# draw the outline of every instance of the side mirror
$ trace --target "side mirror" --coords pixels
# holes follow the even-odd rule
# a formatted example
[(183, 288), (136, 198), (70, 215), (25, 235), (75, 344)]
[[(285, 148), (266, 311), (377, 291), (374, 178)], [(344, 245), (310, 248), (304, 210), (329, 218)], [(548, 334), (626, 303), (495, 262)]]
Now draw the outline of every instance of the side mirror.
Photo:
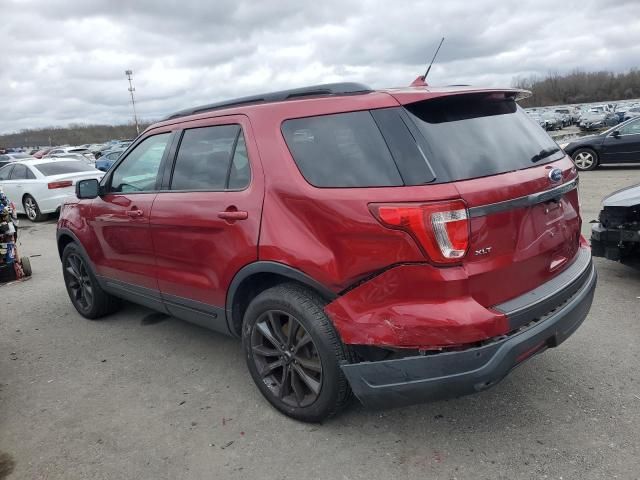
[(99, 193), (99, 183), (97, 179), (85, 179), (77, 182), (76, 185), (76, 195), (78, 199), (92, 199), (97, 197)]
[(612, 132), (612, 136), (615, 138), (619, 138), (621, 136), (620, 131), (616, 130)]

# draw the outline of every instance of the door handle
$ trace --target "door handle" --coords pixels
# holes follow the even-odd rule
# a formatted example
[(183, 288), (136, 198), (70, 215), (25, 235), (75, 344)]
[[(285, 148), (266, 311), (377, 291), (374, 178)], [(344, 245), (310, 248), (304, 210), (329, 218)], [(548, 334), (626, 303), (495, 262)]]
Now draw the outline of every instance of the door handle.
[(130, 210), (126, 211), (126, 214), (131, 217), (135, 218), (142, 217), (143, 215), (143, 211), (139, 209), (132, 209), (134, 210)]
[(223, 219), (228, 221), (245, 220), (248, 218), (248, 211), (230, 210), (225, 210), (227, 211), (218, 212), (218, 218)]

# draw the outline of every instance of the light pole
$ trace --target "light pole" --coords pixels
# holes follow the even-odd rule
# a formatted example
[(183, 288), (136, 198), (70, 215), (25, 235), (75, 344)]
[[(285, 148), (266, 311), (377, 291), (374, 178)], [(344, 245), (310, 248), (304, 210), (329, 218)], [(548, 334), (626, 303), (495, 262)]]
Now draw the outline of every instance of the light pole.
[(125, 73), (128, 79), (129, 85), (129, 90), (131, 97), (132, 104), (134, 117), (135, 126), (137, 135), (139, 135), (139, 126), (136, 111), (134, 94), (135, 88), (132, 83), (132, 77), (133, 73), (132, 70), (126, 70)]

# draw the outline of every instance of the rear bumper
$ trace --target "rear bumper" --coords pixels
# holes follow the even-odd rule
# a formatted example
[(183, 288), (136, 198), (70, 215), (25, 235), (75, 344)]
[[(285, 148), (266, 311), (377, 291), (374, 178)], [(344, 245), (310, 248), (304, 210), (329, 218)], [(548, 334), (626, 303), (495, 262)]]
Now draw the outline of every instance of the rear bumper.
[(76, 200), (75, 189), (69, 186), (68, 188), (60, 189), (52, 195), (45, 198), (40, 198), (36, 199), (41, 213), (53, 213), (58, 211), (61, 207), (61, 205), (69, 201)]
[[(517, 319), (515, 323), (521, 323), (528, 313), (528, 320), (513, 333), (496, 339), (484, 345), (460, 351), (452, 351), (385, 361), (344, 364), (342, 368), (355, 395), (367, 406), (381, 408), (459, 396), (485, 390), (503, 379), (510, 371), (528, 358), (548, 348), (555, 347), (564, 341), (581, 325), (591, 306), (597, 281), (597, 275), (589, 255), (586, 265), (574, 272), (574, 278), (559, 290), (550, 282), (514, 300), (512, 304), (516, 309), (505, 314)], [(568, 289), (570, 296), (561, 298), (558, 294)], [(543, 305), (546, 310), (545, 314), (537, 316)], [(550, 306), (551, 298), (561, 303)], [(526, 305), (522, 302), (528, 298), (532, 301)]]

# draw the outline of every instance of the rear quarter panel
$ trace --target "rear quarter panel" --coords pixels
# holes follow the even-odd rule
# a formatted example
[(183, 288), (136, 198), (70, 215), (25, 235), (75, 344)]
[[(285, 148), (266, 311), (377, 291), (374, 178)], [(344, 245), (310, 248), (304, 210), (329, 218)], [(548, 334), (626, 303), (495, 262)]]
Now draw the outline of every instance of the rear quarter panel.
[(339, 292), (356, 282), (399, 262), (425, 262), (426, 258), (409, 235), (403, 232), (388, 229), (379, 224), (369, 210), (368, 203), (442, 200), (457, 197), (458, 193), (452, 184), (421, 187), (361, 188), (316, 188), (306, 182), (292, 158), (280, 129), (284, 119), (398, 105), (391, 96), (380, 96), (375, 106), (363, 96), (354, 96), (346, 103), (314, 102), (302, 109), (293, 102), (282, 104), (268, 111), (256, 108), (252, 113), (251, 118), (265, 172), (266, 187), (259, 247), (259, 259), (284, 263), (300, 270), (335, 292)]

